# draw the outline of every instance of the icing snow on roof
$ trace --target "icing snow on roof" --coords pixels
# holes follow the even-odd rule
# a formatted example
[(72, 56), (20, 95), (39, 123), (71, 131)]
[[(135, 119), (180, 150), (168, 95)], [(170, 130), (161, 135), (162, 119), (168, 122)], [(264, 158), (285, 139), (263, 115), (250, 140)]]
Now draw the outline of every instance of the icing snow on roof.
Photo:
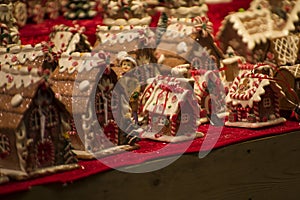
[(231, 87), (227, 96), (226, 97), (226, 103), (232, 103), (234, 106), (240, 104), (244, 108), (248, 107), (253, 107), (253, 103), (261, 101), (261, 95), (265, 94), (265, 86), (271, 86), (274, 92), (276, 91), (279, 92), (280, 90), (281, 96), (285, 94), (281, 91), (281, 87), (276, 83), (268, 76), (263, 74), (255, 74), (247, 72), (235, 78), (235, 79)]

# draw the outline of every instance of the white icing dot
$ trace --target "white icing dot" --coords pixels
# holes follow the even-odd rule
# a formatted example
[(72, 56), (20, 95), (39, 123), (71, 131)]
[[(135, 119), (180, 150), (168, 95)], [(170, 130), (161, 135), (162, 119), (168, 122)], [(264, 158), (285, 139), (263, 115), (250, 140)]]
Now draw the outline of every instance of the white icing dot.
[(177, 52), (179, 53), (183, 53), (187, 52), (187, 46), (185, 42), (180, 42), (177, 46)]
[(20, 94), (16, 94), (11, 100), (11, 104), (13, 107), (17, 107), (22, 103), (23, 99), (23, 98)]
[(89, 89), (90, 82), (87, 80), (82, 81), (79, 85), (79, 89), (81, 92), (85, 91)]

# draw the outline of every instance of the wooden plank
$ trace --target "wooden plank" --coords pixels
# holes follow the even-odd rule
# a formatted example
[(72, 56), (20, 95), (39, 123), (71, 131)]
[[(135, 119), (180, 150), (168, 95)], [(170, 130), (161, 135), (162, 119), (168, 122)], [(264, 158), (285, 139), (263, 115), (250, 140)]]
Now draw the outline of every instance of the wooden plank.
[[(154, 172), (137, 174), (123, 172), (114, 170), (92, 176), (67, 185), (54, 184), (34, 187), (29, 191), (15, 194), (6, 197), (13, 199), (31, 200), (40, 197), (44, 200), (63, 199), (99, 199), (103, 200), (126, 199), (139, 199), (143, 200), (164, 199), (174, 199), (178, 200), (195, 199), (220, 199), (224, 200), (241, 199), (249, 200), (266, 199), (300, 199), (300, 131), (286, 134), (255, 140), (229, 146), (212, 151), (204, 159), (199, 159), (198, 154), (185, 154), (176, 161), (167, 167)], [(161, 162), (166, 162), (172, 158), (163, 158), (156, 160), (147, 162), (141, 165), (134, 166), (130, 166), (130, 170), (145, 168), (151, 169)]]

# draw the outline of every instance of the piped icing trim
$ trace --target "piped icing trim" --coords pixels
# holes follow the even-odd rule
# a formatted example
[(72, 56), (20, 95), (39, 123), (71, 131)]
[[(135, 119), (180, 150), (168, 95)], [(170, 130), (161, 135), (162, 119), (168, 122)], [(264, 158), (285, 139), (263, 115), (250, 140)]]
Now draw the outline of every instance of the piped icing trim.
[(0, 75), (0, 87), (6, 86), (6, 89), (10, 89), (15, 86), (17, 88), (23, 87), (27, 87), (31, 84), (36, 82), (42, 79), (41, 73), (40, 73), (39, 69), (36, 68), (24, 67), (20, 65), (14, 66), (7, 65), (3, 65), (1, 68)]
[(188, 36), (192, 34), (194, 30), (194, 25), (197, 23), (191, 19), (187, 18), (171, 18), (170, 20), (170, 24), (167, 28), (166, 33), (165, 31), (165, 36), (171, 38), (177, 38), (181, 37), (182, 38)]
[(183, 7), (180, 7), (176, 9), (170, 9), (170, 12), (171, 16), (179, 16), (192, 17), (200, 15), (206, 15), (206, 14), (208, 11), (208, 6), (205, 4), (200, 5), (202, 6)]
[(126, 42), (130, 42), (137, 39), (146, 39), (146, 41), (148, 41), (152, 39), (154, 40), (155, 36), (154, 32), (146, 25), (142, 26), (132, 26), (126, 25), (128, 26), (111, 26), (113, 27), (105, 26), (98, 26), (97, 29), (97, 37), (101, 40), (101, 44), (109, 44), (111, 45), (119, 43), (122, 44)]
[(13, 65), (24, 64), (27, 60), (32, 61), (33, 61), (38, 57), (43, 56), (44, 54), (42, 50), (42, 45), (39, 43), (34, 46), (28, 45), (20, 45), (12, 46), (8, 48), (0, 48), (0, 66), (2, 66), (4, 64)]
[(59, 60), (58, 66), (59, 68), (59, 72), (61, 73), (66, 71), (70, 74), (74, 73), (76, 71), (80, 73), (84, 71), (89, 71), (96, 67), (106, 66), (109, 62), (109, 55), (103, 52), (95, 53), (84, 53), (74, 52), (70, 54), (65, 52), (64, 52)]
[(110, 26), (117, 26), (124, 25), (122, 26), (129, 25), (148, 25), (150, 24), (152, 19), (151, 16), (147, 16), (140, 19), (138, 18), (132, 18), (127, 20), (125, 19), (117, 19), (107, 18), (103, 19), (103, 24)]

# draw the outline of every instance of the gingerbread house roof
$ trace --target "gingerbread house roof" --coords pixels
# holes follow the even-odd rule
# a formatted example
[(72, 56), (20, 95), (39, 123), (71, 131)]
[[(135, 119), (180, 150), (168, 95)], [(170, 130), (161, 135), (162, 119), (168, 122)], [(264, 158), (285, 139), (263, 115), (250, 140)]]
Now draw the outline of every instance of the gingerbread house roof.
[(54, 43), (54, 46), (52, 50), (55, 53), (61, 53), (65, 52), (69, 53), (76, 52), (90, 52), (92, 48), (91, 45), (88, 40), (87, 36), (83, 33), (86, 29), (83, 27), (78, 27), (80, 26), (76, 25), (73, 27), (67, 26), (63, 24), (59, 25), (55, 25), (52, 29), (52, 31), (50, 34), (50, 41)]
[(121, 51), (125, 51), (129, 54), (141, 48), (154, 48), (155, 42), (155, 34), (151, 28), (145, 25), (140, 27), (139, 25), (135, 26), (102, 26), (98, 25), (96, 32), (97, 42), (94, 48), (95, 50), (99, 49), (110, 53), (113, 61), (116, 58), (118, 53)]
[[(200, 17), (199, 16), (195, 18), (169, 18), (169, 24), (165, 32), (161, 38), (156, 50), (156, 54), (163, 54), (167, 58), (176, 58), (180, 60), (177, 64), (175, 61), (173, 66), (171, 62), (171, 67), (173, 67), (182, 64), (191, 63), (194, 57), (200, 57), (205, 56), (210, 60), (210, 56), (214, 56), (218, 60), (224, 57), (223, 53), (221, 51), (217, 46), (214, 41), (212, 34), (212, 25), (208, 18), (204, 16)], [(207, 27), (205, 28), (199, 28), (200, 26)]]
[(194, 32), (195, 34), (195, 27), (194, 27), (197, 22), (191, 19), (185, 18), (172, 18), (170, 19), (169, 20), (169, 25), (168, 25), (166, 30), (162, 37), (160, 42), (156, 49), (159, 51), (168, 51), (179, 56), (183, 59), (188, 59), (189, 50), (191, 50), (193, 45), (197, 42), (190, 37)]
[[(250, 4), (250, 10), (265, 9), (269, 9), (273, 14), (272, 14), (274, 29), (276, 29), (279, 31), (284, 32), (285, 35), (289, 33), (291, 31), (295, 30), (295, 25), (294, 23), (299, 21), (299, 17), (298, 15), (300, 12), (300, 1), (298, 0), (283, 1), (265, 0), (253, 0)], [(286, 15), (286, 19), (280, 19), (279, 15), (278, 18), (273, 18), (279, 13), (275, 14), (274, 11), (279, 11), (280, 8)], [(280, 24), (277, 25), (278, 21)], [(282, 25), (282, 21), (284, 21), (283, 23)]]
[(261, 96), (265, 94), (265, 87), (269, 85), (272, 89), (274, 93), (276, 93), (278, 98), (285, 95), (282, 91), (280, 86), (273, 80), (268, 76), (263, 74), (255, 74), (247, 72), (246, 72), (237, 77), (233, 82), (226, 97), (226, 103), (228, 104), (232, 103), (233, 106), (240, 105), (245, 109), (248, 105), (251, 109), (253, 106), (254, 102), (260, 102), (261, 100)]
[(270, 43), (270, 48), (268, 53), (272, 60), (270, 61), (276, 62), (277, 65), (285, 65), (289, 64), (293, 65), (297, 62), (300, 46), (300, 38), (298, 34), (290, 34), (290, 35), (279, 37), (273, 38)]
[(192, 100), (192, 96), (190, 91), (189, 90), (182, 87), (177, 84), (165, 84), (161, 83), (156, 85), (153, 91), (145, 104), (144, 108), (144, 112), (145, 111), (151, 112), (157, 114), (170, 116), (174, 114), (179, 113), (178, 112), (180, 108), (180, 104), (183, 102), (189, 102)]
[(21, 121), (24, 117), (24, 114), (28, 109), (41, 83), (44, 79), (40, 74), (37, 68), (32, 69), (25, 66), (20, 65), (16, 66), (2, 65), (0, 73), (0, 114), (0, 127), (5, 129), (14, 130), (19, 126)]
[(30, 67), (36, 68), (37, 67), (41, 67), (44, 61), (44, 57), (45, 53), (43, 51), (43, 46), (40, 42), (34, 46), (30, 45), (31, 44), (25, 45), (15, 45), (11, 46), (8, 48), (0, 48), (0, 65), (6, 64), (7, 65), (26, 65)]
[(166, 12), (170, 16), (180, 17), (184, 18), (189, 17), (194, 17), (200, 15), (206, 15), (207, 11), (208, 11), (208, 7), (205, 1), (204, 0), (190, 1), (182, 1), (184, 0), (178, 1), (160, 1), (156, 0), (158, 1), (150, 1), (149, 3), (153, 5), (155, 5), (155, 10), (159, 11), (160, 12)]
[(232, 27), (242, 39), (243, 43), (247, 44), (248, 49), (252, 50), (258, 44), (262, 42), (265, 43), (272, 36), (274, 36), (274, 32), (272, 27), (272, 23), (270, 11), (266, 9), (259, 10), (249, 10), (242, 12), (238, 12), (232, 13), (225, 17), (217, 34), (217, 38), (220, 39), (224, 33), (226, 26), (232, 26)]
[(295, 78), (299, 79), (300, 77), (300, 64), (295, 64), (297, 65), (289, 66), (283, 66), (278, 69), (278, 73), (280, 73), (281, 70), (286, 70), (290, 72)]
[[(85, 113), (88, 106), (90, 94), (94, 91), (95, 87), (96, 81), (104, 70), (109, 62), (109, 55), (103, 52), (95, 53), (82, 53), (76, 52), (69, 54), (64, 52), (59, 60), (59, 65), (50, 76), (50, 80), (51, 86), (56, 95), (63, 103), (66, 107), (69, 112), (74, 114), (77, 113)], [(72, 108), (74, 104), (82, 106), (76, 106), (76, 111)], [(77, 102), (72, 102), (75, 100)]]

